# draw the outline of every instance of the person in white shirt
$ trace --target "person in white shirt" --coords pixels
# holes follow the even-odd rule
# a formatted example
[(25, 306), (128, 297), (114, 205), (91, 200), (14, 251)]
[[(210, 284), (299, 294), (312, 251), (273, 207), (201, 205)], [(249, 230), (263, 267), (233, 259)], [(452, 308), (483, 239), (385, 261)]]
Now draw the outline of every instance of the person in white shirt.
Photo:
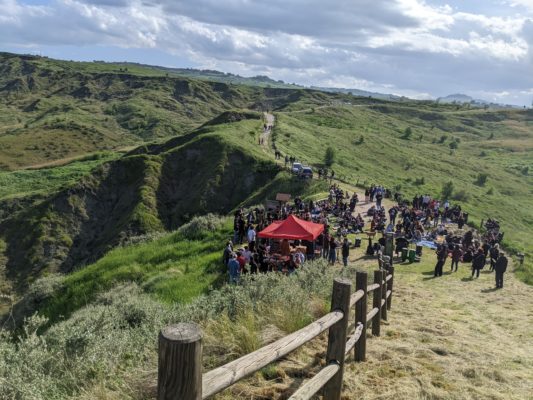
[(251, 224), (248, 229), (247, 234), (248, 245), (250, 249), (251, 253), (252, 252), (255, 250), (256, 232), (253, 226)]
[(246, 264), (249, 264), (252, 256), (252, 252), (250, 250), (248, 246), (246, 246), (244, 247), (243, 256), (246, 262)]

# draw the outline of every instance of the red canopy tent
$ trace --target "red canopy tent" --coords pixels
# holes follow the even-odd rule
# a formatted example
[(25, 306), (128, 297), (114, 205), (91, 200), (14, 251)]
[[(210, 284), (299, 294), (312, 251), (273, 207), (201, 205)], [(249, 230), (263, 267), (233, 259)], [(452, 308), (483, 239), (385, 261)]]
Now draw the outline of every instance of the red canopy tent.
[(313, 241), (324, 231), (324, 225), (306, 221), (298, 218), (291, 214), (288, 218), (282, 221), (275, 221), (257, 235), (261, 238), (280, 239), (297, 240), (304, 240)]

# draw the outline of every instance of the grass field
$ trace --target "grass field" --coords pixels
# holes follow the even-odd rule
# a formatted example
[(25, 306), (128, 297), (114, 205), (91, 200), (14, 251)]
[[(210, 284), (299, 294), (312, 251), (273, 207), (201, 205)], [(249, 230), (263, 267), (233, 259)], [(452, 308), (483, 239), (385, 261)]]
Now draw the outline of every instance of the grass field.
[(61, 188), (72, 186), (83, 177), (87, 175), (95, 168), (103, 163), (117, 158), (120, 154), (109, 152), (86, 156), (81, 159), (70, 162), (63, 166), (37, 169), (12, 171), (13, 172), (0, 172), (0, 200), (8, 198), (28, 196), (38, 194), (46, 195), (54, 192)]

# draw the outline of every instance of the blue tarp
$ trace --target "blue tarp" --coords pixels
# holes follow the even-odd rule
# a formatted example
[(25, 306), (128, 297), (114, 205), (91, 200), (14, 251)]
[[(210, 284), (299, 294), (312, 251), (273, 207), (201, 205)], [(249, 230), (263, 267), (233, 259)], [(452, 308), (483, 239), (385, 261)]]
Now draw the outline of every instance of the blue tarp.
[(416, 243), (419, 247), (420, 246), (426, 247), (432, 249), (437, 249), (437, 246), (433, 241), (423, 240)]

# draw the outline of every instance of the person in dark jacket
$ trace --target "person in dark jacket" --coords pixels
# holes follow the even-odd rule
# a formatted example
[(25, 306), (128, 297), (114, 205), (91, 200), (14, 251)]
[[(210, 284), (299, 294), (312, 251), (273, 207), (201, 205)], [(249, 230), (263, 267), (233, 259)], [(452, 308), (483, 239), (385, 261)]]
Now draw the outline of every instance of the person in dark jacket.
[(227, 267), (230, 259), (233, 252), (233, 248), (232, 243), (231, 241), (228, 241), (224, 250), (223, 255), (222, 261), (224, 266)]
[(460, 244), (456, 244), (453, 249), (452, 252), (452, 257), (451, 270), (454, 271), (454, 264), (455, 266), (455, 272), (457, 272), (458, 268), (459, 261), (460, 261), (463, 254), (462, 248)]
[(484, 268), (486, 260), (484, 252), (482, 248), (479, 248), (476, 254), (473, 259), (472, 264), (472, 276), (473, 278), (475, 273), (476, 274), (476, 278), (479, 278), (480, 270)]
[(349, 242), (347, 238), (344, 238), (344, 240), (342, 246), (342, 255), (343, 263), (344, 267), (347, 267), (348, 263), (349, 251)]
[(336, 253), (338, 245), (337, 241), (336, 241), (334, 236), (330, 236), (329, 249), (329, 255), (328, 260), (330, 265), (334, 265), (336, 261), (337, 257), (337, 253)]
[(434, 277), (441, 276), (442, 276), (443, 272), (443, 268), (446, 260), (448, 256), (448, 247), (446, 243), (439, 245), (436, 252), (437, 256), (437, 263), (435, 267)]
[(500, 253), (498, 258), (495, 263), (494, 267), (495, 273), (496, 288), (503, 288), (503, 280), (504, 274), (506, 271), (508, 263), (508, 260), (506, 256), (502, 253)]

